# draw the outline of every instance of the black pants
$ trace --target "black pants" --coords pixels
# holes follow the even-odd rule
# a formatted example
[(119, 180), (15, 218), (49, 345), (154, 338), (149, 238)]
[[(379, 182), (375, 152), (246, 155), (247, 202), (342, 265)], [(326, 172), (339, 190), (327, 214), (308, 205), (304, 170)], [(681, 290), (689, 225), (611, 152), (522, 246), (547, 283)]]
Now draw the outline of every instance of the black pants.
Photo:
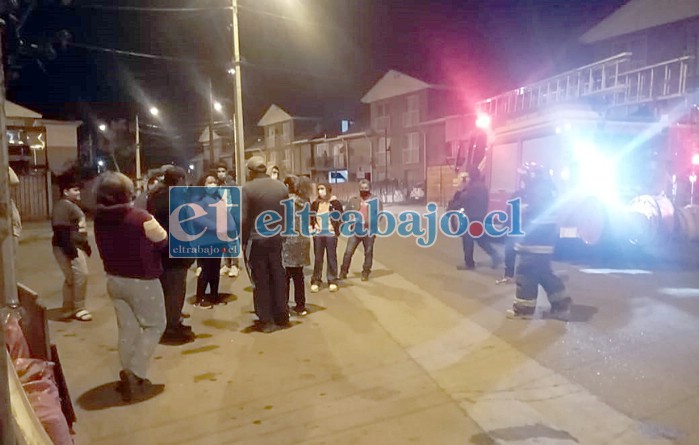
[(569, 300), (565, 292), (565, 287), (561, 279), (554, 274), (551, 268), (552, 254), (542, 254), (520, 253), (515, 275), (516, 281), (516, 296), (514, 306), (519, 312), (528, 313), (533, 313), (535, 308), (539, 284), (543, 287), (551, 304), (555, 305)]
[(197, 290), (196, 297), (198, 301), (203, 301), (205, 298), (205, 292), (208, 286), (210, 289), (211, 301), (214, 302), (218, 301), (219, 297), (218, 293), (219, 287), (220, 277), (221, 258), (201, 258), (197, 261), (202, 270), (197, 281)]
[(288, 303), (291, 283), (293, 279), (294, 293), (294, 299), (295, 303), (298, 308), (305, 308), (306, 301), (305, 296), (305, 288), (303, 267), (286, 267), (286, 297)]
[(166, 319), (167, 323), (166, 329), (173, 330), (177, 328), (180, 324), (181, 315), (185, 300), (186, 290), (186, 286), (187, 268), (165, 268), (160, 278), (160, 280), (163, 291), (165, 302)]
[(249, 266), (251, 270), (255, 287), (254, 293), (255, 311), (261, 323), (287, 324), (289, 319), (288, 302), (286, 291), (286, 273), (282, 263), (282, 240), (280, 236), (273, 238), (250, 240)]
[(491, 258), (494, 263), (497, 262), (498, 254), (492, 245), (489, 237), (485, 235), (475, 239), (469, 235), (466, 234), (462, 236), (462, 242), (465, 266), (471, 268), (475, 267), (474, 256), (474, 242), (478, 244)]
[(352, 236), (348, 238), (348, 242), (345, 251), (341, 268), (341, 272), (344, 276), (348, 274), (352, 258), (360, 242), (363, 246), (364, 252), (364, 260), (362, 268), (362, 275), (368, 275), (371, 271), (373, 263), (373, 252), (375, 241), (375, 236), (370, 236), (362, 237)]
[(314, 256), (314, 265), (313, 274), (311, 280), (311, 284), (318, 284), (322, 283), (322, 276), (324, 259), (327, 255), (327, 278), (328, 284), (333, 284), (337, 283), (338, 274), (337, 267), (337, 237), (333, 236), (317, 236), (313, 238)]
[(512, 237), (507, 237), (505, 241), (505, 245), (504, 258), (505, 269), (504, 276), (509, 278), (513, 278), (515, 273), (516, 254), (515, 249), (516, 239)]

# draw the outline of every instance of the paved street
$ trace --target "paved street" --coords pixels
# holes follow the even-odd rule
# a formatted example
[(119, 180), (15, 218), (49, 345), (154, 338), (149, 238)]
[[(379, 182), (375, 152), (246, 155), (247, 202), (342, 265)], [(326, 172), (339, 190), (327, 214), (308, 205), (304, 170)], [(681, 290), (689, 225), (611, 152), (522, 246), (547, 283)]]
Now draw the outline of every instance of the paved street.
[[(206, 311), (187, 306), (198, 341), (184, 346), (158, 346), (150, 380), (167, 385), (164, 394), (142, 403), (124, 406), (111, 385), (117, 380), (116, 323), (99, 258), (92, 256), (88, 306), (95, 316), (94, 322), (51, 322), (52, 340), (57, 343), (78, 416), (76, 444), (408, 444), (695, 444), (699, 443), (699, 323), (699, 275), (694, 267), (682, 270), (661, 261), (654, 267), (556, 264), (556, 269), (564, 272), (574, 304), (572, 322), (506, 320), (504, 314), (512, 300), (514, 286), (493, 284), (501, 271), (490, 270), (480, 250), (481, 267), (476, 273), (455, 270), (462, 254), (459, 241), (441, 238), (433, 249), (418, 248), (412, 239), (391, 238), (377, 240), (374, 271), (369, 282), (360, 282), (361, 247), (355, 257), (350, 278), (339, 293), (308, 294), (312, 312), (305, 318), (293, 318), (293, 328), (269, 334), (250, 332), (252, 303), (247, 277), (221, 280), (233, 296), (229, 304)], [(60, 307), (61, 275), (40, 225), (21, 245), (18, 270), (20, 280), (39, 293), (48, 308)], [(190, 275), (189, 294), (194, 288), (194, 274)]]

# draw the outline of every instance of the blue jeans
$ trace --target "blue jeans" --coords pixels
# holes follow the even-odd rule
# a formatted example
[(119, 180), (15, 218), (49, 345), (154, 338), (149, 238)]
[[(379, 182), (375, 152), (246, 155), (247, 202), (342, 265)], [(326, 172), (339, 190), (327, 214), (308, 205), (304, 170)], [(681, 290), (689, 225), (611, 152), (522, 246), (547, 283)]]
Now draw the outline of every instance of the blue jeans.
[(363, 245), (364, 251), (364, 260), (362, 270), (362, 275), (368, 275), (371, 271), (373, 260), (373, 251), (375, 240), (375, 236), (369, 236), (363, 237), (353, 236), (348, 239), (347, 247), (345, 251), (341, 268), (341, 274), (346, 276), (349, 271), (352, 257), (360, 243)]

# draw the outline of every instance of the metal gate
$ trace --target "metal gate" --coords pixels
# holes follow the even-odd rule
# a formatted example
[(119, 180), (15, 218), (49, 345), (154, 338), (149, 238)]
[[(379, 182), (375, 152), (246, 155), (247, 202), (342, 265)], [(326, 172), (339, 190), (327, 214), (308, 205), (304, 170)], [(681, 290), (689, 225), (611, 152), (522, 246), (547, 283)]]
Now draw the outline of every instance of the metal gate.
[(51, 181), (50, 172), (39, 171), (31, 174), (19, 176), (20, 184), (11, 188), (11, 195), (17, 206), (21, 215), (22, 221), (30, 221), (45, 220), (50, 218), (51, 210), (50, 200)]

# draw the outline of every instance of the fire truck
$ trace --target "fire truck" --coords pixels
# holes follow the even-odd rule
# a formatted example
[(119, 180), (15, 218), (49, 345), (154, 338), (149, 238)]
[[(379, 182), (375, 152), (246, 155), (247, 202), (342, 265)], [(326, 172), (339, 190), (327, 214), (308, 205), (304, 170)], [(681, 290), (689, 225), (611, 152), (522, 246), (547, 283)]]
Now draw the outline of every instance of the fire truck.
[(699, 103), (686, 85), (690, 57), (682, 57), (637, 69), (625, 70), (632, 53), (622, 53), (616, 56), (483, 100), (477, 104), (478, 119), (467, 157), (470, 167), (477, 166), (483, 171), (491, 192), (491, 208), (501, 209), (519, 186), (518, 168), (524, 164), (537, 164), (546, 168), (554, 180), (559, 198), (554, 212), (559, 222), (561, 239), (577, 240), (587, 245), (598, 245), (610, 239), (620, 239), (639, 246), (646, 246), (670, 236), (680, 236), (690, 240), (699, 240), (699, 214), (695, 192), (696, 174), (699, 169)]

